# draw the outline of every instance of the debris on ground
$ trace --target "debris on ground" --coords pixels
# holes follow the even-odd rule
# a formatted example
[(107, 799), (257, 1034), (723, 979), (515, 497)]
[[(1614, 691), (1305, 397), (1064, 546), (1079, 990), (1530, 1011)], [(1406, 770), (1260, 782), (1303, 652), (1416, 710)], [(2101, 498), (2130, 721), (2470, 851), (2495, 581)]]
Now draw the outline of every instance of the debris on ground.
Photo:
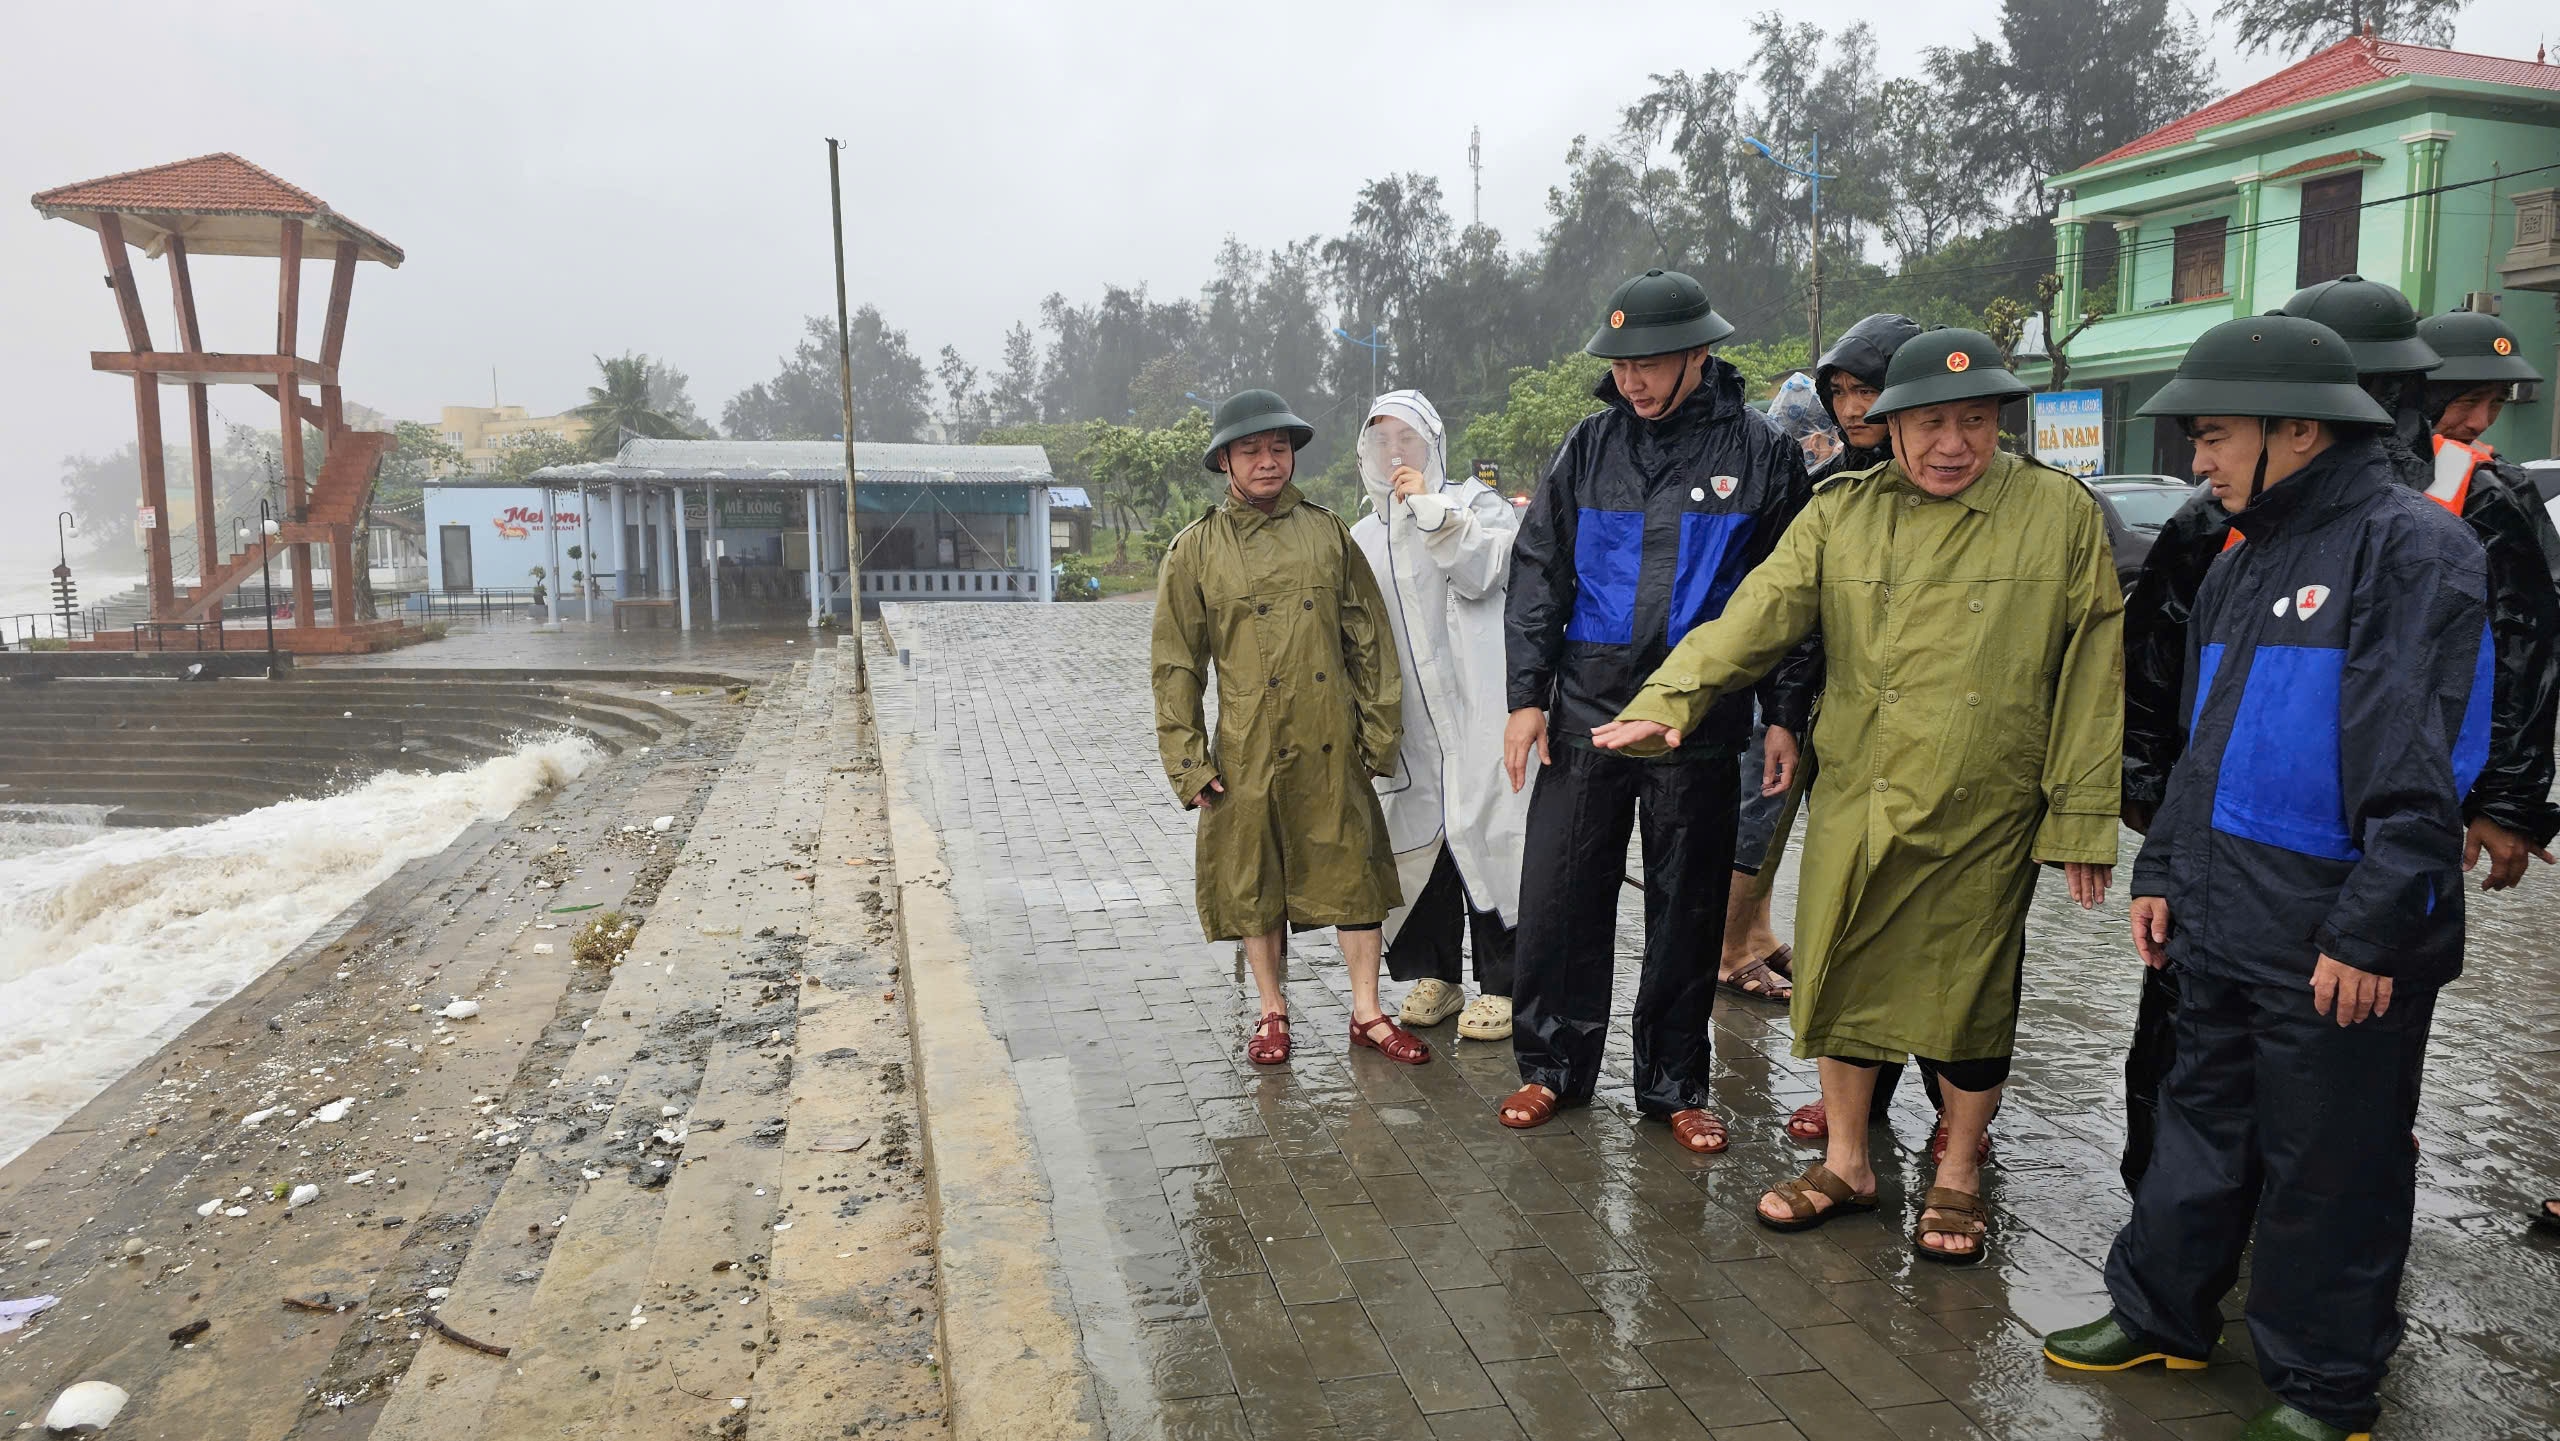
[(14, 1300), (0, 1301), (0, 1335), (16, 1330), (37, 1315), (59, 1304), (59, 1297), (49, 1294)]
[(58, 1434), (92, 1433), (105, 1430), (128, 1403), (128, 1393), (113, 1384), (99, 1381), (83, 1381), (70, 1386), (56, 1400), (46, 1414), (44, 1425), (48, 1431)]

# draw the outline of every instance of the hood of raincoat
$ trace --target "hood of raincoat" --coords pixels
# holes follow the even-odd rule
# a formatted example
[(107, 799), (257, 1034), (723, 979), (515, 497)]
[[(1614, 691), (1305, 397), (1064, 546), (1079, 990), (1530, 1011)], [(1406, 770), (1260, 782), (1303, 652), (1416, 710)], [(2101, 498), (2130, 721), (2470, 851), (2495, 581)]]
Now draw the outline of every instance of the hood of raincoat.
[[(1372, 508), (1384, 516), (1393, 497), (1392, 474), (1400, 462), (1421, 472), (1431, 493), (1445, 487), (1445, 424), (1429, 400), (1418, 390), (1402, 389), (1381, 396), (1372, 404), (1356, 445), (1360, 478)], [(1423, 454), (1405, 453), (1386, 440), (1387, 429), (1373, 424), (1382, 417), (1401, 422), (1423, 439)]]

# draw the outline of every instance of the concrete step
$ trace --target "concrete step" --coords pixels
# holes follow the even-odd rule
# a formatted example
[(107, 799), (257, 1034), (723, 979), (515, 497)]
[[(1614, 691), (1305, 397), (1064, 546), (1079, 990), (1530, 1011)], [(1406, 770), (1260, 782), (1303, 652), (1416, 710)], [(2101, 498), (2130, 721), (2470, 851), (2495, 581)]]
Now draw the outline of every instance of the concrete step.
[[(783, 1188), (783, 1150), (795, 1111), (797, 1015), (808, 951), (813, 875), (827, 754), (821, 740), (824, 716), (804, 663), (767, 709), (780, 712), (776, 752), (754, 756), (746, 773), (722, 784), (745, 805), (737, 828), (712, 844), (741, 839), (746, 872), (726, 879), (705, 917), (726, 916), (753, 949), (728, 972), (721, 1029), (693, 1103), (691, 1118), (728, 1120), (723, 1129), (688, 1144), (685, 1164), (671, 1185), (643, 1289), (658, 1317), (626, 1342), (606, 1434), (620, 1441), (679, 1441), (723, 1422), (730, 1398), (753, 1399), (760, 1367), (781, 1341), (770, 1324), (772, 1254), (779, 1241), (829, 1204)], [(741, 1263), (737, 1271), (716, 1274), (709, 1268), (724, 1257)]]
[[(641, 1142), (672, 1119), (723, 1124), (702, 1136), (703, 1148), (753, 1138), (764, 1117), (733, 1106), (726, 1085), (710, 1100), (723, 1114), (704, 1114), (701, 1091), (715, 1054), (727, 1054), (723, 1075), (738, 1065), (733, 1048), (759, 1041), (758, 1016), (730, 1014), (742, 1002), (729, 977), (740, 957), (756, 931), (738, 897), (741, 857), (782, 787), (788, 761), (781, 712), (769, 703), (752, 721), (734, 759), (706, 797), (685, 849), (623, 966), (618, 968), (565, 1078), (589, 1087), (611, 1111), (598, 1122), (606, 1135), (621, 1132), (597, 1182), (581, 1187), (525, 1301), (511, 1311), (512, 1331), (496, 1338), (514, 1348), (475, 1407), (468, 1394), (444, 1393), (434, 1403), (433, 1434), (443, 1441), (535, 1435), (599, 1434), (624, 1377), (625, 1357), (651, 1327), (676, 1326), (666, 1290), (651, 1287), (656, 1242), (687, 1161)], [(724, 1233), (718, 1254), (693, 1258), (699, 1284), (723, 1286), (760, 1276), (761, 1228), (752, 1211), (738, 1211), (723, 1224), (756, 1226), (756, 1234)], [(708, 1402), (686, 1397), (687, 1415), (708, 1426), (726, 1409), (726, 1396)], [(744, 1206), (757, 1200), (753, 1185), (716, 1187), (722, 1198)], [(501, 1214), (525, 1204), (502, 1189), (495, 1207)], [(699, 1199), (688, 1199), (678, 1214), (694, 1216)], [(691, 1131), (682, 1155), (696, 1152)], [(425, 1431), (385, 1431), (402, 1438)]]
[(747, 1436), (753, 1441), (791, 1441), (849, 1430), (876, 1441), (945, 1436), (932, 1225), (924, 1190), (911, 1044), (906, 1018), (880, 770), (849, 652), (829, 647), (812, 657), (809, 699), (824, 717), (814, 751), (831, 762), (815, 780), (823, 801), (807, 972), (819, 984), (802, 988), (796, 1035), (793, 1103), (782, 1147), (782, 1195), (796, 1199), (792, 1229), (775, 1233), (769, 1306), (772, 1336), (755, 1379)]

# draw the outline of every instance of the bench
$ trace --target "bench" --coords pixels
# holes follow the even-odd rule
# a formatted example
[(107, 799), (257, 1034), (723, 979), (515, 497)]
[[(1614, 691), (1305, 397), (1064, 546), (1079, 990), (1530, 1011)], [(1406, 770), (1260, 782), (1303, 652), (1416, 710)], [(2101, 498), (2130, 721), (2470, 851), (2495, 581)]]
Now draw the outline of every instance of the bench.
[(618, 600), (612, 606), (616, 632), (631, 630), (637, 622), (650, 629), (673, 627), (677, 621), (676, 602), (671, 598)]

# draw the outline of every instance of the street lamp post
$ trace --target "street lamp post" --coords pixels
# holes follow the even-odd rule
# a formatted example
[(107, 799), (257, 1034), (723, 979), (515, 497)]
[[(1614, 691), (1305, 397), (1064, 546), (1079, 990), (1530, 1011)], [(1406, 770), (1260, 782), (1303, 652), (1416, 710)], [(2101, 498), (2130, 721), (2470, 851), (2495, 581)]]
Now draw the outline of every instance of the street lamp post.
[(73, 631), (76, 612), (76, 590), (72, 581), (72, 573), (67, 561), (67, 541), (66, 528), (76, 532), (76, 515), (65, 509), (57, 517), (58, 563), (52, 572), (55, 607), (61, 618), (66, 645), (74, 638)]
[(1807, 179), (1810, 191), (1810, 285), (1809, 289), (1810, 333), (1809, 361), (1818, 357), (1822, 348), (1822, 288), (1819, 247), (1820, 185), (1823, 180), (1838, 178), (1819, 172), (1819, 129), (1812, 134), (1811, 152), (1806, 166), (1799, 168), (1779, 158), (1769, 145), (1755, 138), (1744, 137), (1743, 143), (1757, 150), (1764, 158), (1791, 174)]
[(1374, 324), (1368, 338), (1354, 337), (1341, 327), (1334, 327), (1333, 334), (1345, 342), (1366, 348), (1370, 351), (1372, 359), (1372, 385), (1370, 389), (1372, 399), (1378, 394), (1378, 376), (1379, 354), (1383, 347), (1382, 326)]
[(263, 608), (265, 619), (265, 637), (268, 663), (266, 676), (273, 680), (276, 672), (276, 655), (273, 620), (272, 582), (270, 564), (272, 541), (280, 532), (280, 525), (272, 518), (269, 499), (262, 497), (260, 501), (261, 531), (260, 537)]

